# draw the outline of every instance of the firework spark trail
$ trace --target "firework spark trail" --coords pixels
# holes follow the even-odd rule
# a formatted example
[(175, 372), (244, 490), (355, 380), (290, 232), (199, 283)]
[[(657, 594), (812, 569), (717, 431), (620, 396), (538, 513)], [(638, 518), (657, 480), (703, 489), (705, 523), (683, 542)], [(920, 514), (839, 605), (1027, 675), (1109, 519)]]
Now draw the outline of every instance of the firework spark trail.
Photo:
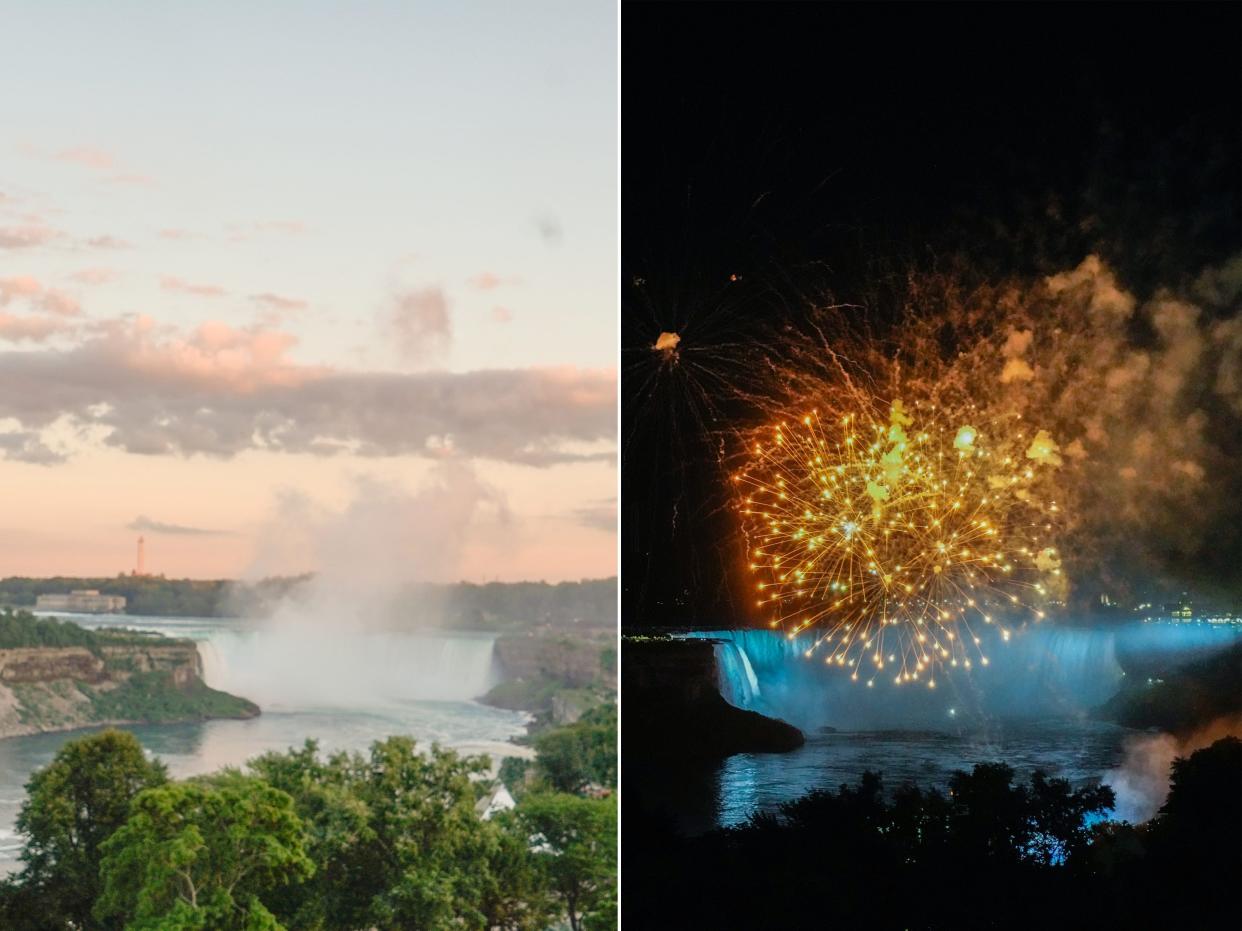
[(1056, 502), (1039, 502), (1036, 470), (1050, 455), (1037, 436), (1022, 459), (1004, 449), (1023, 440), (1016, 415), (985, 422), (983, 430), (920, 401), (908, 413), (900, 398), (887, 405), (838, 386), (835, 398), (853, 401), (852, 412), (830, 417), (814, 410), (795, 422), (782, 421), (751, 438), (749, 463), (734, 476), (760, 607), (771, 612), (770, 625), (782, 627), (790, 638), (809, 630), (820, 633), (808, 656), (817, 653), (868, 686), (887, 675), (893, 683), (921, 682), (934, 689), (936, 668), (987, 664), (981, 633), (990, 625), (1007, 641), (1011, 623), (1041, 619), (1050, 588), (1043, 579), (1061, 575), (1057, 552), (1042, 540)]

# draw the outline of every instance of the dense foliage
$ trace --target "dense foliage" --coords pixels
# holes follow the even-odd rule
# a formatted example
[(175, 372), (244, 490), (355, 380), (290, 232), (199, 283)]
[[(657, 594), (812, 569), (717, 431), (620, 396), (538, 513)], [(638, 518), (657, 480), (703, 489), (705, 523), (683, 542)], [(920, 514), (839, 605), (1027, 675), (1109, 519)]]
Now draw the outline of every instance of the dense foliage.
[[(886, 796), (879, 776), (867, 773), (857, 787), (814, 793), (735, 829), (685, 839), (669, 822), (631, 796), (625, 824), (626, 916), (639, 928), (863, 927), (908, 929), (1066, 927), (1242, 927), (1242, 898), (1237, 884), (1242, 865), (1242, 742), (1228, 737), (1175, 763), (1168, 801), (1154, 820), (1139, 826), (1099, 820), (1114, 802), (1111, 788), (1099, 786), (1072, 790), (1065, 780), (1036, 775), (1028, 785), (1014, 785), (1012, 769), (1002, 764), (987, 764), (953, 775), (947, 794), (905, 786)], [(685, 896), (684, 889), (763, 890), (762, 895)]]
[(152, 642), (152, 636), (125, 631), (94, 631), (83, 628), (71, 622), (33, 616), (28, 611), (5, 609), (0, 611), (0, 649), (39, 647), (84, 647), (97, 653), (102, 646)]
[(240, 718), (253, 717), (259, 713), (258, 707), (248, 700), (209, 687), (198, 678), (185, 685), (176, 685), (172, 673), (165, 671), (135, 672), (116, 687), (105, 690), (79, 684), (78, 689), (90, 698), (96, 720), (159, 723), (218, 718)]
[[(617, 909), (616, 709), (595, 710), (563, 730), (573, 738), (551, 742), (551, 759), (537, 753), (529, 786), (516, 809), (484, 819), (477, 806), (489, 786), (487, 757), (462, 756), (436, 746), (422, 753), (409, 738), (395, 737), (373, 744), (368, 753), (322, 755), (315, 743), (253, 759), (244, 773), (231, 770), (183, 782), (167, 782), (162, 765), (146, 761), (135, 738), (111, 730), (68, 742), (50, 766), (33, 776), (18, 828), (27, 835), (26, 869), (0, 887), (0, 926), (9, 931), (119, 931), (364, 931), (439, 931), (540, 931), (565, 922), (575, 931), (615, 928)], [(578, 773), (564, 784), (590, 785), (592, 797), (554, 790), (550, 773)], [(611, 763), (601, 758), (610, 739)]]
[(101, 889), (99, 873), (103, 842), (127, 821), (132, 800), (142, 791), (166, 784), (166, 771), (161, 763), (147, 760), (137, 739), (128, 733), (110, 730), (66, 743), (49, 766), (35, 773), (27, 786), (27, 796), (17, 820), (17, 830), (27, 837), (22, 855), (23, 869), (6, 887), (0, 903), (0, 927), (51, 931), (68, 928), (120, 928), (118, 923), (96, 923), (90, 916)]
[(541, 733), (535, 740), (534, 745), (537, 752), (536, 773), (547, 786), (558, 792), (577, 793), (592, 785), (604, 787), (614, 786), (617, 778), (617, 706), (608, 702), (587, 711), (576, 723)]
[(135, 931), (176, 931), (194, 929), (217, 931), (274, 931), (282, 926), (260, 897), (280, 885), (307, 879), (315, 869), (305, 852), (306, 838), (289, 796), (259, 780), (233, 775), (214, 784), (176, 783), (146, 790), (134, 798), (128, 819), (102, 846), (104, 856), (100, 868), (104, 889), (93, 910), (101, 921), (114, 918)]

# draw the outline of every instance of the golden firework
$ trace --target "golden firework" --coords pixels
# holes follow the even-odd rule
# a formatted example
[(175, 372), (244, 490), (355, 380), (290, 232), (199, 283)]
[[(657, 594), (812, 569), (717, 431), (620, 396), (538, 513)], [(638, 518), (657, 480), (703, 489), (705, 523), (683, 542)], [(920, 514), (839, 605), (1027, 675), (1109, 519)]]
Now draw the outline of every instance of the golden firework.
[(759, 605), (790, 638), (809, 630), (818, 634), (807, 656), (819, 654), (858, 681), (918, 682), (935, 689), (937, 668), (987, 664), (983, 635), (992, 628), (1006, 641), (1014, 624), (1042, 618), (1049, 577), (1061, 574), (1056, 551), (1040, 542), (1057, 504), (1039, 497), (1037, 469), (1049, 464), (1046, 433), (1023, 454), (1024, 441), (1016, 419), (977, 426), (934, 408), (907, 410), (900, 399), (886, 407), (875, 402), (829, 420), (813, 410), (797, 421), (775, 423), (752, 441), (748, 465), (735, 476)]

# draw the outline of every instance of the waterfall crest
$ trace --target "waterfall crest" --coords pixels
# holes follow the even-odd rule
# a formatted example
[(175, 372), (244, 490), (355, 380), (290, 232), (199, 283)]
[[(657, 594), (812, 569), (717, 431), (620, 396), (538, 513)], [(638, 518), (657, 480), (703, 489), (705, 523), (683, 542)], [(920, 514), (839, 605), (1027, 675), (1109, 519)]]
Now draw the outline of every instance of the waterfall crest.
[(812, 633), (793, 637), (769, 629), (726, 629), (689, 632), (683, 636), (715, 640), (721, 694), (734, 705), (778, 717), (807, 730), (830, 726), (845, 729), (939, 726), (971, 715), (1010, 718), (1084, 715), (1110, 698), (1123, 684), (1126, 663), (1152, 656), (1200, 653), (1229, 645), (1240, 635), (1236, 628), (1136, 623), (1108, 628), (1060, 627), (1046, 623), (1015, 631), (1008, 643), (996, 642), (988, 650), (990, 665), (937, 670), (935, 691), (919, 683), (896, 685), (887, 677), (877, 677), (873, 688), (824, 662), (825, 652), (811, 650), (817, 638)]
[(250, 698), (266, 709), (380, 706), (387, 703), (418, 700), (466, 701), (484, 695), (498, 680), (494, 657), (494, 635), (422, 633), (351, 633), (348, 637), (318, 630), (260, 629), (248, 630), (216, 630), (197, 640), (206, 683), (210, 686)]

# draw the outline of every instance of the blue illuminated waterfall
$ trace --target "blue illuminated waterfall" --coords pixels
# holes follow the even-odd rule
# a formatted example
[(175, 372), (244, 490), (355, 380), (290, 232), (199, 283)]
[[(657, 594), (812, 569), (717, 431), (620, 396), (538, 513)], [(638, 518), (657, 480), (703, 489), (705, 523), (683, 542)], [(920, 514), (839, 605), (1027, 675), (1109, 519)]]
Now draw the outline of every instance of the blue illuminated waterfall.
[(734, 705), (778, 717), (809, 731), (829, 726), (844, 729), (939, 726), (955, 718), (964, 722), (970, 717), (1026, 718), (1080, 716), (1108, 700), (1123, 684), (1126, 662), (1147, 657), (1194, 656), (1234, 643), (1242, 632), (1236, 627), (1187, 624), (1138, 623), (1106, 628), (1066, 627), (1044, 624), (1015, 631), (1009, 643), (994, 642), (988, 650), (990, 665), (937, 671), (935, 691), (914, 683), (899, 685), (878, 677), (873, 688), (824, 663), (824, 651), (805, 655), (815, 642), (814, 634), (789, 638), (776, 630), (730, 629), (691, 632), (683, 636), (715, 640), (720, 693)]

